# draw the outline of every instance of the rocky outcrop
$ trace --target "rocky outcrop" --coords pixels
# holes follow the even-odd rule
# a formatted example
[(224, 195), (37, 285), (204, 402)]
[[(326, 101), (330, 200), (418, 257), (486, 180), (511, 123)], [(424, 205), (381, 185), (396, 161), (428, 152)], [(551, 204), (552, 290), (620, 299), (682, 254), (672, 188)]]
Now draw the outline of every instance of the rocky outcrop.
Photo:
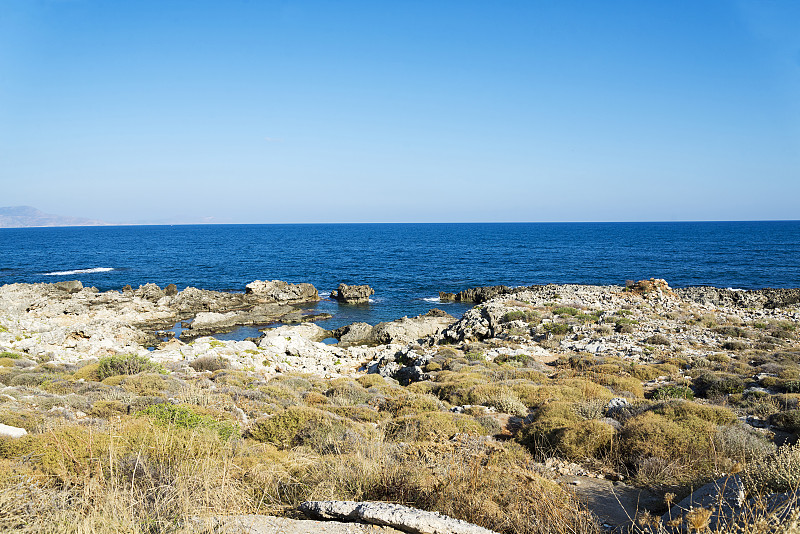
[(500, 295), (511, 295), (522, 291), (533, 290), (540, 286), (518, 287), (512, 287), (500, 285), (498, 286), (487, 286), (471, 288), (455, 293), (440, 292), (439, 295), (440, 300), (445, 301), (480, 303), (486, 302)]
[(344, 520), (389, 526), (405, 532), (416, 534), (494, 534), (491, 530), (460, 520), (454, 519), (437, 512), (430, 512), (396, 504), (379, 502), (329, 501), (308, 501), (302, 503), (299, 508), (303, 513), (312, 518)]
[(364, 322), (357, 322), (342, 327), (334, 331), (333, 335), (339, 342), (340, 346), (362, 345), (371, 342), (371, 337), (373, 326)]
[(37, 356), (59, 357), (63, 361), (76, 361), (87, 356), (99, 357), (119, 353), (137, 353), (145, 347), (160, 344), (159, 333), (182, 321), (188, 322), (180, 337), (185, 340), (230, 330), (236, 326), (267, 325), (278, 321), (299, 322), (324, 318), (329, 316), (310, 316), (291, 304), (318, 300), (316, 289), (310, 284), (291, 284), (279, 281), (252, 283), (249, 293), (231, 293), (203, 290), (191, 287), (178, 292), (176, 286), (170, 285), (163, 289), (155, 284), (146, 284), (134, 289), (100, 292), (95, 288), (86, 288), (78, 281), (49, 284), (13, 284), (0, 286), (0, 314), (13, 319), (27, 335), (14, 342), (15, 349)]
[(374, 327), (370, 335), (373, 344), (386, 344), (393, 343), (404, 344), (413, 342), (439, 333), (457, 320), (442, 310), (434, 309), (423, 315), (411, 318), (406, 317), (390, 322), (380, 323)]
[(371, 287), (367, 285), (349, 285), (342, 283), (340, 283), (337, 290), (331, 291), (330, 298), (343, 303), (365, 303), (369, 302), (369, 297), (375, 293)]
[(340, 328), (333, 332), (333, 337), (339, 340), (341, 346), (395, 344), (402, 344), (411, 343), (430, 336), (438, 334), (457, 320), (442, 310), (434, 309), (425, 314), (411, 318), (406, 317), (390, 322), (383, 322), (373, 327), (366, 323), (354, 323)]
[(267, 330), (263, 337), (298, 336), (314, 342), (321, 342), (326, 339), (332, 337), (332, 332), (322, 328), (316, 324), (307, 323), (299, 325), (283, 326)]
[(254, 296), (264, 303), (276, 303), (289, 304), (319, 301), (319, 296), (317, 290), (313, 285), (308, 283), (292, 284), (278, 280), (266, 281), (256, 280), (246, 286), (246, 294)]
[(55, 288), (60, 289), (67, 292), (71, 294), (76, 293), (82, 290), (84, 286), (81, 281), (77, 280), (73, 280), (71, 281), (65, 281), (57, 282), (53, 284)]
[(735, 289), (725, 289), (710, 287), (687, 287), (673, 290), (678, 296), (686, 300), (702, 304), (711, 304), (718, 306), (744, 308), (760, 308), (771, 309), (788, 307), (800, 303), (800, 288), (778, 289), (739, 290)]

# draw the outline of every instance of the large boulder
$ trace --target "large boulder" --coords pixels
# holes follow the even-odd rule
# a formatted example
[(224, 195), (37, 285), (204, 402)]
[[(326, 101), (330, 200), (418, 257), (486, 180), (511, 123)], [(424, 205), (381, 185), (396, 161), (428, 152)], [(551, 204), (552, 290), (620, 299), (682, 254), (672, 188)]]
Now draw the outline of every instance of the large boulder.
[(278, 280), (266, 281), (257, 280), (246, 285), (246, 295), (251, 295), (266, 303), (276, 303), (287, 304), (318, 301), (319, 297), (317, 289), (311, 284), (307, 283), (293, 284), (283, 281)]
[(373, 328), (370, 337), (372, 344), (404, 344), (411, 343), (426, 337), (439, 334), (456, 321), (454, 317), (441, 310), (434, 309), (425, 314), (411, 318), (404, 317), (398, 320), (380, 323)]
[(349, 285), (342, 283), (340, 283), (337, 290), (332, 291), (330, 295), (331, 298), (340, 302), (347, 303), (365, 303), (369, 302), (369, 297), (375, 293), (371, 287), (367, 285)]
[(339, 341), (340, 346), (347, 346), (369, 344), (371, 341), (371, 335), (373, 330), (373, 326), (364, 322), (357, 322), (339, 328), (333, 332), (333, 336)]

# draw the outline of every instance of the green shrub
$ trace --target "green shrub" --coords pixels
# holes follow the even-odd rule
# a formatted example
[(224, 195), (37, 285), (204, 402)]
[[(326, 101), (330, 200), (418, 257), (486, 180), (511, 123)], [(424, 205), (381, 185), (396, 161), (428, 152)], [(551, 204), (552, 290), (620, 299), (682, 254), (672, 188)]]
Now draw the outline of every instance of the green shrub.
[(565, 335), (573, 331), (573, 326), (563, 323), (547, 323), (543, 326), (546, 333), (550, 335)]
[(127, 412), (127, 406), (121, 402), (116, 400), (99, 400), (94, 402), (90, 411), (89, 414), (95, 417), (106, 419), (117, 415), (126, 414)]
[(188, 429), (192, 429), (204, 427), (214, 429), (224, 441), (238, 433), (238, 427), (233, 423), (226, 421), (219, 421), (208, 415), (198, 413), (197, 409), (188, 406), (176, 405), (165, 403), (150, 406), (141, 411), (136, 415), (142, 415), (147, 416), (152, 420), (154, 424), (162, 426), (173, 426), (177, 428)]
[(3, 351), (1, 352), (0, 353), (0, 358), (17, 359), (23, 358), (22, 357), (22, 355), (12, 352), (7, 351)]
[(650, 409), (654, 412), (675, 421), (680, 421), (689, 418), (698, 418), (719, 425), (729, 425), (734, 423), (737, 419), (735, 414), (730, 410), (722, 406), (708, 405), (703, 405), (690, 401), (673, 399), (657, 404)]
[(744, 392), (745, 383), (741, 377), (734, 375), (719, 374), (707, 372), (704, 372), (694, 379), (693, 384), (695, 392), (698, 396), (705, 397), (712, 397), (740, 393)]
[(553, 440), (556, 449), (567, 458), (574, 459), (597, 458), (611, 447), (616, 432), (612, 426), (599, 420), (590, 419), (579, 422), (556, 431)]
[(553, 315), (560, 315), (575, 316), (579, 314), (579, 312), (576, 308), (572, 307), (558, 307), (552, 310)]
[(302, 444), (301, 433), (311, 427), (316, 426), (330, 425), (335, 418), (333, 414), (315, 408), (298, 406), (292, 406), (274, 415), (256, 420), (246, 434), (257, 441), (269, 443), (282, 448), (287, 448)]
[(665, 400), (675, 398), (690, 400), (694, 400), (694, 394), (691, 388), (682, 384), (682, 386), (676, 385), (667, 385), (659, 388), (654, 391), (651, 396), (651, 399), (656, 400)]
[(775, 426), (788, 432), (795, 433), (800, 432), (800, 409), (792, 409), (776, 413), (770, 416), (770, 423)]
[(356, 405), (364, 403), (370, 399), (372, 395), (364, 389), (362, 385), (357, 382), (347, 379), (340, 379), (334, 381), (329, 389), (324, 393), (333, 404), (342, 405)]
[(81, 379), (95, 381), (100, 381), (98, 374), (98, 370), (100, 365), (99, 363), (92, 363), (83, 366), (77, 370), (73, 373), (73, 379), (77, 380)]
[(385, 385), (386, 383), (385, 379), (379, 374), (374, 373), (372, 374), (366, 374), (359, 377), (355, 380), (363, 387), (368, 388), (379, 385)]
[(389, 413), (392, 417), (396, 417), (415, 414), (423, 412), (440, 411), (444, 406), (441, 401), (433, 395), (425, 394), (404, 394), (396, 397), (387, 397), (382, 400), (379, 407), (380, 411)]
[(132, 375), (144, 372), (157, 372), (161, 373), (165, 372), (161, 366), (144, 356), (140, 356), (130, 354), (126, 355), (118, 355), (102, 358), (98, 363), (97, 376), (100, 381), (112, 376), (123, 375)]
[(675, 422), (667, 417), (648, 411), (626, 421), (620, 435), (620, 444), (623, 456), (636, 463), (649, 458), (657, 458), (685, 466), (676, 476), (680, 480), (686, 481), (705, 476), (713, 466), (713, 448), (712, 437), (716, 432), (716, 425), (695, 417), (687, 417)]
[(538, 313), (532, 310), (517, 310), (515, 311), (507, 312), (501, 317), (500, 322), (505, 323), (511, 322), (517, 320), (521, 320), (529, 323), (537, 320), (539, 315)]

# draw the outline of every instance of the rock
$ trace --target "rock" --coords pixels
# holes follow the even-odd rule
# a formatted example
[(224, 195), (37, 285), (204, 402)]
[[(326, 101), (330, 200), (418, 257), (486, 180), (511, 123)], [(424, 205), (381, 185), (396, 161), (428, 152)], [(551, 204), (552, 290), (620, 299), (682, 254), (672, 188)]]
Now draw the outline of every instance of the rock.
[(27, 429), (7, 425), (3, 424), (0, 424), (0, 437), (19, 438), (28, 434)]
[(174, 284), (170, 284), (165, 287), (164, 292), (166, 296), (174, 296), (178, 294), (178, 290), (176, 285)]
[(337, 290), (332, 291), (330, 295), (331, 298), (340, 302), (347, 303), (365, 303), (369, 302), (369, 296), (374, 294), (374, 290), (369, 285), (349, 285), (342, 283), (340, 283)]
[(719, 306), (742, 308), (761, 308), (770, 309), (783, 308), (800, 303), (800, 288), (744, 290), (728, 289), (701, 286), (697, 287), (680, 288), (673, 290), (678, 296), (686, 300), (698, 303), (707, 303)]
[(619, 397), (610, 399), (604, 410), (605, 415), (610, 415), (615, 413), (626, 407), (630, 405), (627, 399)]
[(486, 302), (500, 295), (508, 295), (527, 290), (532, 290), (542, 286), (516, 287), (512, 287), (501, 285), (497, 286), (484, 286), (467, 289), (456, 293), (439, 292), (439, 297), (441, 301), (471, 302), (476, 303), (481, 303)]
[(65, 291), (71, 294), (76, 293), (82, 290), (84, 286), (81, 281), (77, 280), (71, 281), (64, 281), (58, 282), (53, 284), (54, 287), (63, 291)]
[(291, 284), (287, 282), (278, 280), (266, 281), (257, 280), (246, 285), (246, 295), (251, 295), (258, 298), (261, 302), (270, 303), (277, 303), (286, 304), (319, 301), (319, 296), (317, 290), (312, 284), (305, 283), (297, 284)]
[(303, 323), (298, 325), (284, 326), (276, 328), (272, 328), (265, 330), (264, 337), (297, 336), (316, 342), (320, 342), (330, 337), (333, 337), (332, 332), (324, 329), (313, 323)]
[(191, 523), (190, 532), (209, 532), (233, 534), (317, 534), (321, 532), (328, 534), (402, 534), (398, 530), (387, 527), (381, 527), (378, 531), (374, 525), (328, 521), (290, 519), (292, 518), (260, 515), (228, 515), (220, 517), (197, 519)]
[(742, 507), (745, 503), (745, 491), (742, 479), (737, 475), (729, 477), (723, 477), (699, 488), (677, 504), (673, 505), (669, 511), (662, 516), (662, 522), (667, 523), (681, 517), (692, 508), (705, 508), (713, 511), (709, 522), (709, 527), (712, 531), (716, 531), (718, 527), (726, 524), (742, 511)]
[(165, 296), (165, 292), (157, 285), (153, 283), (148, 283), (140, 287), (134, 291), (134, 295), (154, 303), (158, 301)]
[(401, 368), (395, 372), (393, 378), (399, 381), (401, 385), (406, 386), (412, 383), (430, 379), (430, 375), (424, 372), (420, 366), (407, 366)]
[(361, 322), (357, 322), (340, 328), (334, 331), (332, 337), (336, 338), (339, 342), (340, 346), (362, 345), (370, 342), (373, 327), (367, 323)]
[(388, 344), (393, 343), (404, 344), (414, 342), (426, 337), (439, 334), (457, 320), (453, 317), (439, 310), (411, 318), (404, 318), (390, 322), (380, 323), (373, 328), (370, 337), (372, 342), (376, 344)]
[(424, 511), (405, 506), (390, 503), (374, 502), (335, 501), (305, 501), (299, 507), (304, 514), (313, 518), (326, 519), (348, 520), (388, 526), (414, 534), (492, 534), (493, 531), (434, 512)]

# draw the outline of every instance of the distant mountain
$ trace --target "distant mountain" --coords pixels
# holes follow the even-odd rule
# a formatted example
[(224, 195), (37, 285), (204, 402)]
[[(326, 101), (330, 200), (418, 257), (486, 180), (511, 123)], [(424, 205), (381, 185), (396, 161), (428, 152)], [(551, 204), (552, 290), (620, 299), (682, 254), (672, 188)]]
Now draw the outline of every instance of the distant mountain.
[(81, 218), (48, 214), (29, 206), (15, 206), (13, 207), (0, 207), (0, 228), (37, 227), (72, 226), (99, 226), (111, 224), (103, 221)]

